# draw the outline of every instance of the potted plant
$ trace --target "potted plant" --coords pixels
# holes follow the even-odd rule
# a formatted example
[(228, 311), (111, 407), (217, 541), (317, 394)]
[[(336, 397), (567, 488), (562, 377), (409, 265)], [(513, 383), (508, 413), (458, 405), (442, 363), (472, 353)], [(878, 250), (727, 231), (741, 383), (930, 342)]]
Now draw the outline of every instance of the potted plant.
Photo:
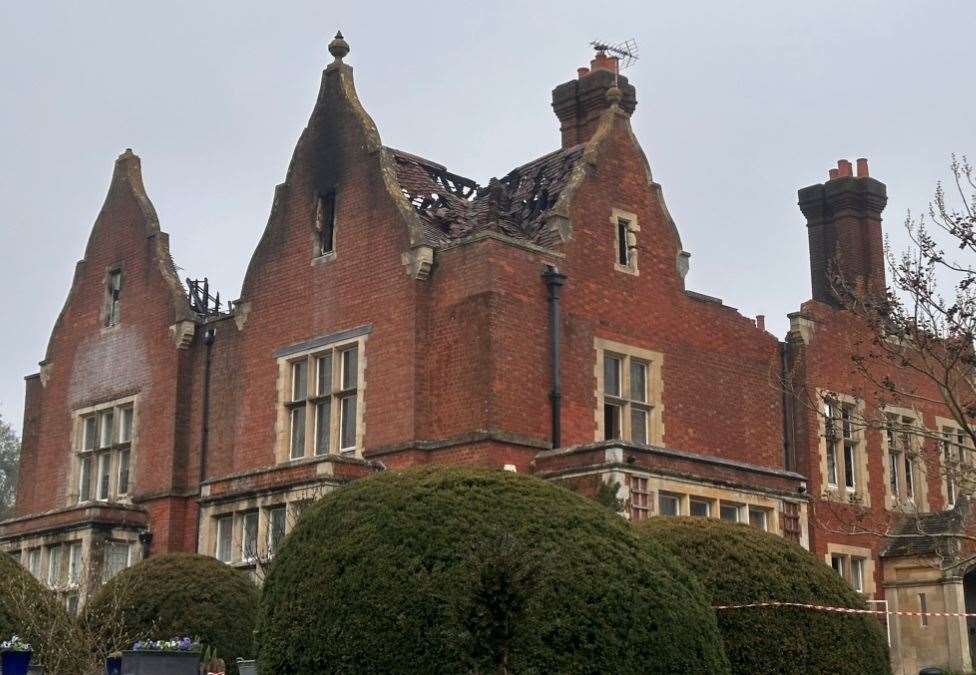
[(109, 654), (106, 659), (105, 670), (106, 675), (122, 675), (122, 651), (117, 651)]
[(131, 650), (123, 651), (121, 660), (122, 675), (199, 675), (202, 647), (200, 643), (188, 637), (177, 637), (170, 640), (149, 640), (136, 642)]
[(15, 634), (10, 640), (0, 643), (0, 671), (6, 675), (27, 675), (30, 665), (32, 653), (32, 649), (31, 645), (25, 642)]
[(240, 657), (237, 658), (237, 663), (239, 675), (259, 675), (259, 672), (256, 660), (246, 660)]

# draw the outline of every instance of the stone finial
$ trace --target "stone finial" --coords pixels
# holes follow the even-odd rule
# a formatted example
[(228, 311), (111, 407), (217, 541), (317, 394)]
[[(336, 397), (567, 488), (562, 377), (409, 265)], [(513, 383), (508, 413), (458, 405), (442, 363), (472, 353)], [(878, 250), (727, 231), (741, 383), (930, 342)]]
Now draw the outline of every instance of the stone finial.
[(350, 47), (343, 37), (340, 30), (329, 44), (328, 47), (330, 54), (334, 56), (336, 61), (340, 61), (350, 52)]
[(623, 97), (621, 89), (615, 84), (607, 90), (606, 95), (607, 101), (611, 104), (619, 104)]

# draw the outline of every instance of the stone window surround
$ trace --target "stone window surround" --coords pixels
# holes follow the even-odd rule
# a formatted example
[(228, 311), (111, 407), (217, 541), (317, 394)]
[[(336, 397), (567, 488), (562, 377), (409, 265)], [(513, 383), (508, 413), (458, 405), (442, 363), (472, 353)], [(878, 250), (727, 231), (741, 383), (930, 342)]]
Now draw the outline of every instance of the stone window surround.
[[(47, 588), (47, 576), (50, 562), (49, 553), (52, 548), (61, 547), (59, 576), (60, 582), (54, 589), (65, 601), (69, 595), (77, 594), (79, 598), (79, 605), (83, 605), (86, 597), (102, 584), (102, 572), (100, 564), (97, 570), (92, 569), (93, 552), (95, 548), (95, 539), (99, 539), (100, 548), (106, 541), (125, 544), (129, 546), (128, 567), (139, 560), (141, 549), (137, 533), (127, 529), (113, 528), (107, 532), (100, 528), (84, 527), (65, 530), (54, 534), (36, 535), (29, 535), (7, 543), (4, 547), (9, 551), (17, 551), (21, 554), (18, 560), (24, 568), (28, 569), (28, 557), (32, 550), (40, 550), (39, 573), (38, 580)], [(82, 578), (80, 583), (74, 584), (69, 582), (69, 545), (81, 543)]]
[[(253, 569), (256, 563), (264, 563), (270, 559), (268, 553), (270, 513), (274, 508), (286, 507), (285, 534), (289, 532), (299, 515), (305, 503), (313, 501), (336, 488), (333, 483), (318, 483), (281, 489), (268, 492), (212, 502), (201, 507), (201, 525), (196, 552), (216, 558), (217, 548), (217, 522), (220, 517), (232, 516), (231, 566), (247, 569)], [(244, 560), (243, 555), (243, 520), (246, 513), (258, 512), (257, 551), (255, 560)]]
[[(913, 485), (914, 495), (913, 499), (900, 499), (898, 495), (892, 495), (890, 491), (890, 456), (887, 430), (883, 429), (881, 434), (882, 444), (882, 455), (884, 483), (885, 507), (890, 510), (916, 510), (920, 512), (929, 512), (927, 480), (924, 462), (913, 461)], [(912, 418), (914, 426), (921, 427), (923, 423), (922, 413), (915, 409), (892, 406), (887, 406), (881, 411), (884, 416), (891, 415)], [(917, 435), (911, 435), (912, 452), (920, 453), (924, 447), (924, 440)], [(899, 462), (899, 485), (904, 486), (904, 479), (903, 462)]]
[[(817, 411), (819, 443), (819, 470), (822, 488), (826, 498), (832, 501), (849, 502), (852, 494), (856, 497), (857, 503), (866, 507), (870, 507), (870, 478), (868, 462), (867, 440), (863, 424), (854, 424), (854, 435), (857, 441), (857, 450), (855, 454), (855, 486), (853, 491), (846, 487), (841, 478), (844, 459), (841, 442), (841, 452), (835, 458), (838, 468), (838, 485), (833, 485), (828, 482), (827, 443), (827, 432), (824, 410)], [(850, 395), (818, 389), (817, 400), (824, 401), (831, 399), (842, 405), (853, 407), (855, 419), (864, 419), (865, 402)]]
[[(940, 488), (943, 501), (947, 508), (951, 508), (954, 504), (949, 502), (948, 487), (948, 477), (949, 468), (945, 464), (945, 457), (942, 446), (943, 440), (938, 440), (938, 452), (940, 472)], [(965, 435), (964, 431), (954, 419), (936, 416), (935, 421), (937, 432), (941, 439), (945, 435), (948, 429), (956, 436), (960, 434)], [(967, 439), (964, 439), (963, 445), (970, 454), (972, 452)], [(959, 450), (959, 444), (954, 438), (953, 447), (957, 454)], [(958, 497), (959, 488), (956, 485), (956, 493)]]
[[(314, 405), (306, 402), (306, 448), (304, 457), (291, 459), (291, 414), (287, 404), (292, 398), (292, 364), (303, 359), (315, 361), (311, 357), (333, 351), (338, 352), (353, 345), (357, 345), (357, 384), (356, 443), (354, 448), (338, 453), (338, 443), (330, 444), (330, 455), (349, 455), (361, 458), (364, 445), (364, 424), (367, 362), (366, 349), (368, 331), (354, 330), (335, 334), (335, 339), (313, 340), (314, 346), (299, 350), (281, 350), (276, 353), (278, 366), (275, 458), (277, 464), (302, 461), (314, 456)], [(330, 423), (337, 428), (342, 423), (334, 408)], [(310, 368), (306, 375), (308, 383), (314, 382), (314, 371)]]
[[(646, 363), (648, 367), (647, 378), (647, 405), (649, 412), (647, 439), (649, 445), (663, 445), (665, 428), (663, 419), (664, 407), (662, 400), (663, 385), (662, 372), (664, 358), (662, 353), (636, 347), (611, 340), (594, 337), (595, 360), (594, 369), (595, 385), (594, 396), (597, 403), (595, 413), (595, 441), (604, 441), (604, 357), (607, 352), (624, 357), (624, 363), (622, 367), (621, 388), (625, 393), (629, 385), (629, 358), (635, 358)], [(630, 406), (626, 405), (622, 411), (620, 424), (622, 440), (630, 440), (631, 431), (630, 422)]]
[[(616, 208), (611, 208), (611, 214), (609, 219), (613, 244), (614, 270), (639, 276), (637, 239), (637, 234), (640, 230), (637, 215), (633, 213)], [(629, 265), (620, 264), (619, 259), (618, 225), (621, 220), (627, 221), (628, 227), (627, 235), (628, 257)]]
[[(71, 462), (66, 505), (72, 507), (82, 503), (131, 503), (131, 496), (133, 492), (137, 457), (139, 418), (139, 395), (137, 394), (73, 410), (71, 414), (72, 418), (72, 437)], [(131, 435), (128, 445), (129, 456), (128, 479), (128, 492), (120, 497), (117, 495), (119, 463), (119, 443), (114, 443), (108, 448), (89, 451), (84, 450), (85, 436), (85, 418), (114, 408), (113, 426), (117, 433), (121, 420), (118, 410), (131, 406), (133, 413)], [(98, 454), (109, 452), (110, 459), (109, 472), (109, 498), (105, 500), (97, 500)], [(79, 503), (80, 493), (81, 464), (80, 457), (83, 453), (92, 455), (90, 499)]]
[[(119, 263), (105, 268), (105, 273), (103, 282), (104, 296), (99, 318), (100, 332), (112, 331), (120, 325), (122, 309), (121, 297), (125, 282), (122, 267)], [(119, 286), (118, 290), (119, 298), (115, 300), (113, 284), (117, 277)]]
[(845, 565), (845, 579), (848, 583), (852, 582), (850, 570), (850, 558), (859, 558), (863, 560), (863, 589), (859, 592), (866, 597), (872, 597), (876, 594), (875, 573), (875, 564), (871, 549), (862, 547), (833, 543), (828, 543), (824, 559), (826, 566), (832, 566), (832, 556), (836, 555), (845, 557), (847, 561)]
[[(632, 483), (629, 477), (633, 476), (646, 479), (649, 509), (651, 516), (659, 514), (658, 497), (662, 494), (678, 498), (680, 516), (690, 515), (690, 500), (707, 502), (709, 506), (709, 518), (720, 518), (720, 504), (733, 505), (740, 509), (740, 523), (748, 524), (748, 507), (762, 509), (766, 514), (766, 532), (782, 536), (779, 514), (783, 511), (780, 499), (761, 493), (721, 487), (676, 477), (665, 477), (648, 473), (627, 472), (628, 480), (622, 481), (617, 496), (629, 505), (631, 496), (630, 487)], [(629, 506), (624, 515), (629, 519), (631, 515)]]

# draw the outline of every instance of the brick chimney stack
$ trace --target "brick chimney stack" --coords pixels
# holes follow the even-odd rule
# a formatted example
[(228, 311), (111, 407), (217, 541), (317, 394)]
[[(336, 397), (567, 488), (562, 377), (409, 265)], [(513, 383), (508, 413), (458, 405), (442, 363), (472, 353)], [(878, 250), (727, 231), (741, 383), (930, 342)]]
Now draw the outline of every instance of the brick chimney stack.
[(618, 105), (630, 117), (637, 104), (635, 89), (624, 76), (619, 75), (619, 61), (617, 57), (608, 55), (600, 49), (588, 67), (582, 67), (577, 70), (577, 78), (556, 87), (552, 93), (552, 106), (559, 120), (563, 148), (567, 148), (587, 141), (595, 132), (600, 116), (612, 103), (606, 93), (616, 84), (622, 95)]
[(843, 285), (857, 292), (874, 295), (884, 293), (886, 286), (884, 249), (881, 225), (881, 214), (887, 203), (886, 185), (869, 176), (867, 159), (856, 160), (856, 176), (850, 160), (839, 160), (836, 168), (829, 169), (827, 182), (800, 189), (798, 193), (800, 208), (807, 220), (813, 298), (838, 307), (843, 305), (834, 290), (842, 280)]

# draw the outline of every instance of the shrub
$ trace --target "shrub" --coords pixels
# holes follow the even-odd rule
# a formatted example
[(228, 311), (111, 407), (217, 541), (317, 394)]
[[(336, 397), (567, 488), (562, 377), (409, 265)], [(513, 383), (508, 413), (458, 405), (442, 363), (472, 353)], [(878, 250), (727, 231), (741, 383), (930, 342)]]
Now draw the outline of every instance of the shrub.
[(713, 614), (697, 581), (672, 557), (650, 542), (642, 541), (624, 520), (579, 495), (540, 480), (500, 471), (430, 468), (400, 472), (386, 472), (356, 482), (321, 499), (304, 514), (274, 560), (264, 586), (259, 634), (259, 657), (262, 673), (380, 672), (516, 672), (520, 673), (581, 672), (728, 672)]
[[(699, 577), (716, 605), (780, 601), (855, 608), (867, 607), (860, 596), (829, 567), (811, 553), (778, 537), (745, 525), (730, 524), (714, 519), (658, 517), (641, 524), (637, 529), (646, 537), (667, 547), (683, 561), (687, 568)], [(726, 652), (735, 673), (890, 673), (886, 640), (880, 622), (871, 615), (850, 615), (796, 608), (779, 607), (720, 610), (717, 614)]]
[(76, 662), (66, 663), (65, 658), (71, 659), (70, 651), (76, 650), (80, 643), (76, 624), (55, 595), (41, 584), (14, 559), (8, 554), (0, 552), (0, 642), (16, 634), (32, 645), (34, 653), (34, 661), (48, 666), (48, 671), (55, 674), (72, 672)]
[[(167, 639), (176, 636), (193, 636), (214, 649), (228, 663), (228, 672), (236, 672), (235, 658), (239, 656), (249, 658), (253, 653), (253, 635), (259, 597), (257, 587), (245, 574), (208, 556), (174, 553), (151, 557), (120, 573), (103, 586), (85, 609), (85, 619), (94, 634), (108, 632), (97, 625), (107, 617), (122, 617), (125, 631), (111, 630), (117, 634), (124, 634), (126, 641), (150, 637)], [(114, 648), (131, 648), (131, 644), (116, 644)]]

